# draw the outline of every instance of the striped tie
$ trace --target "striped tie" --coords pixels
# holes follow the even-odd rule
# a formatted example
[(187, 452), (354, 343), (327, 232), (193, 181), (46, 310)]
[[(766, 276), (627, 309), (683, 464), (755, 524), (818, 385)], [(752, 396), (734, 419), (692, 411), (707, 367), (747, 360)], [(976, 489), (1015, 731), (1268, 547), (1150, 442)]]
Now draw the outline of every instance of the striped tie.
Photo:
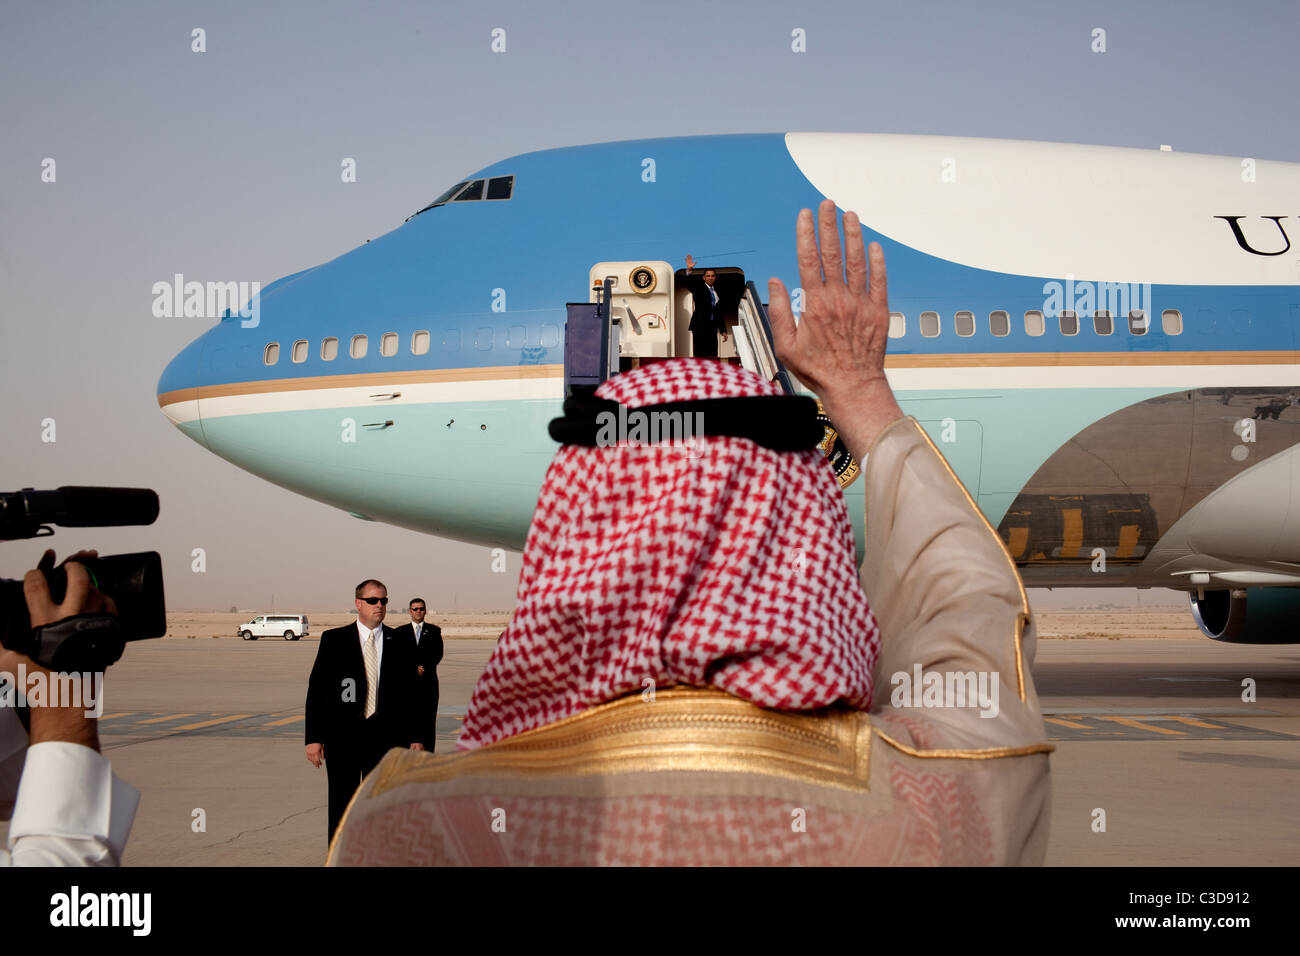
[(371, 631), (366, 641), (364, 649), (364, 660), (367, 684), (367, 693), (364, 714), (365, 719), (371, 717), (377, 711), (379, 668), (376, 637), (376, 631)]

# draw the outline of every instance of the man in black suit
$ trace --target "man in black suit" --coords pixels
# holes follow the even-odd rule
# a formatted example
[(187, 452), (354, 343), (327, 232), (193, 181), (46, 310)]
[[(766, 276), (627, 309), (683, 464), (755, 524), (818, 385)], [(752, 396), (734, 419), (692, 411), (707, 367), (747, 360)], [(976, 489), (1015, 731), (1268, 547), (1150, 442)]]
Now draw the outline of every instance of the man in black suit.
[(426, 603), (422, 598), (411, 599), (407, 608), (412, 622), (396, 628), (395, 633), (400, 640), (407, 641), (415, 648), (419, 686), (417, 702), (417, 734), (423, 743), (426, 751), (433, 752), (435, 744), (439, 686), (436, 669), (443, 656), (444, 647), (439, 627), (425, 623)]
[(396, 637), (396, 631), (383, 625), (388, 597), (385, 585), (371, 578), (356, 587), (357, 623), (323, 631), (309, 682), (305, 716), (306, 756), (318, 768), (324, 760), (328, 777), (328, 836), (331, 840), (347, 805), (360, 782), (388, 750), (397, 747), (423, 748), (415, 718), (419, 678), (413, 645)]
[(694, 357), (718, 358), (718, 336), (720, 332), (723, 341), (727, 340), (726, 326), (723, 320), (718, 293), (715, 289), (716, 273), (713, 269), (706, 269), (702, 278), (693, 275), (694, 259), (689, 254), (686, 258), (686, 276), (682, 283), (692, 292), (694, 304), (689, 330), (692, 334)]

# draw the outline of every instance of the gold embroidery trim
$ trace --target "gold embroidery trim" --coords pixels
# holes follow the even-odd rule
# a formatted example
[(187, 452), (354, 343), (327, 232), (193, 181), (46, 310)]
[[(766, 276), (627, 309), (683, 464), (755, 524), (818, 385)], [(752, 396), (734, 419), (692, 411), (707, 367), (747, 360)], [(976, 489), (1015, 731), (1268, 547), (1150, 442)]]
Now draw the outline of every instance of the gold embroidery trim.
[(644, 701), (638, 692), (479, 749), (456, 754), (431, 756), (409, 751), (389, 755), (376, 770), (377, 778), (365, 795), (374, 797), (402, 784), (439, 782), (465, 776), (525, 774), (537, 778), (679, 771), (748, 773), (828, 786), (855, 792), (868, 792), (871, 725), (867, 713), (835, 708), (808, 713), (774, 711), (711, 688), (671, 688), (659, 691), (653, 701)]
[(884, 741), (901, 752), (910, 756), (920, 758), (947, 758), (980, 760), (1022, 756), (1040, 753), (1054, 753), (1055, 746), (1047, 742), (1019, 747), (1000, 747), (969, 749), (931, 749), (923, 750), (914, 748), (895, 740), (876, 727), (875, 732)]
[(1013, 636), (1019, 700), (1027, 702), (1023, 673), (1022, 642), (1025, 625), (1029, 623), (1031, 616), (1026, 593), (1014, 561), (1001, 538), (970, 495), (945, 458), (932, 441), (921, 425), (914, 418), (910, 418), (911, 423), (942, 464), (961, 492), (968, 504), (993, 538), (997, 541), (1000, 551), (1006, 560), (1017, 585), (1021, 604), (1021, 610), (1015, 622)]

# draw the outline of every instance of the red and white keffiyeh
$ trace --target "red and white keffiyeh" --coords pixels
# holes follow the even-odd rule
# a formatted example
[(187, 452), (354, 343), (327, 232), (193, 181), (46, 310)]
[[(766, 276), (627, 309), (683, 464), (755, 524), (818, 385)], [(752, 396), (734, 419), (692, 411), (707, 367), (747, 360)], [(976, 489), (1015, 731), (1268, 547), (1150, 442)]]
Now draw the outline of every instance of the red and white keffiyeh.
[[(458, 747), (466, 751), (548, 724), (627, 693), (672, 685), (711, 686), (767, 707), (799, 711), (840, 703), (868, 710), (880, 635), (854, 567), (854, 540), (843, 495), (819, 451), (777, 452), (737, 437), (703, 437), (691, 448), (665, 442), (607, 447), (563, 446), (548, 469), (525, 548), (514, 613), (472, 695)], [(782, 394), (779, 387), (746, 370), (715, 360), (678, 359), (654, 364), (612, 377), (595, 394), (631, 408), (700, 399)]]

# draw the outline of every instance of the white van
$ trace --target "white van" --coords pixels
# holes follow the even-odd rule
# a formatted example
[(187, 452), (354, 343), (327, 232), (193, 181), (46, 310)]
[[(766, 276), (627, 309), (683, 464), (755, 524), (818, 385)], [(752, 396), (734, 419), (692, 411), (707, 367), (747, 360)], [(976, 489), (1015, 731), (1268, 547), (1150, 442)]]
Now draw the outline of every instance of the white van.
[(286, 640), (296, 640), (309, 635), (308, 617), (304, 615), (276, 615), (259, 615), (237, 629), (237, 633), (245, 640), (253, 640), (265, 636), (281, 636)]

